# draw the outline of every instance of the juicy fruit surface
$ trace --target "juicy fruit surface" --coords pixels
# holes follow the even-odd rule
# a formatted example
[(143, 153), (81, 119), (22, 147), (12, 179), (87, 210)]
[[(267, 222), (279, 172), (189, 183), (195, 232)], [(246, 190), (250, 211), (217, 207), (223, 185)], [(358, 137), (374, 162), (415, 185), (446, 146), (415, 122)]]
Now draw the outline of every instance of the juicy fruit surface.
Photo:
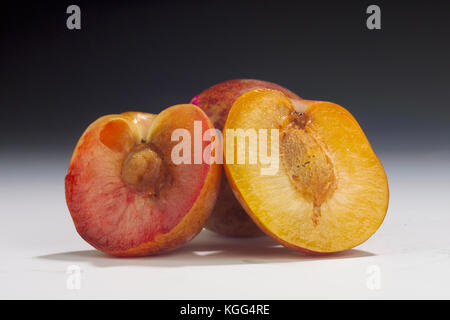
[[(183, 128), (192, 133), (194, 120), (202, 121), (203, 130), (213, 127), (205, 115), (199, 108), (190, 105), (179, 105), (167, 109), (157, 116), (139, 113), (129, 113), (105, 116), (97, 120), (85, 131), (74, 152), (66, 178), (66, 197), (70, 211), (78, 232), (85, 240), (100, 250), (117, 255), (136, 255), (161, 252), (171, 249), (190, 239), (198, 233), (213, 207), (218, 187), (220, 170), (217, 165), (199, 164), (184, 164), (174, 165), (171, 160), (171, 149), (178, 141), (171, 142), (171, 134), (174, 129)], [(153, 172), (153, 168), (139, 172), (143, 168), (142, 161), (150, 161), (152, 166), (164, 164), (164, 170), (157, 175)], [(133, 188), (129, 185), (144, 181), (157, 182), (157, 188)], [(182, 224), (190, 213), (197, 216), (192, 218), (197, 221), (190, 226)], [(171, 234), (175, 230), (172, 238), (161, 241), (158, 237)], [(200, 209), (196, 203), (201, 197), (203, 202)], [(152, 241), (158, 244), (152, 247)], [(131, 168), (128, 173), (124, 168)]]
[[(259, 88), (265, 88), (277, 90), (284, 93), (289, 98), (295, 100), (300, 100), (298, 96), (289, 90), (277, 84), (265, 81), (250, 79), (237, 79), (227, 81), (214, 85), (192, 99), (191, 103), (201, 107), (209, 117), (217, 129), (222, 130), (232, 105), (238, 97), (247, 92)], [(261, 231), (243, 209), (231, 190), (228, 182), (224, 179), (215, 207), (211, 216), (206, 225), (208, 229), (223, 235), (239, 237), (246, 237), (264, 235)]]
[(388, 202), (388, 188), (386, 176), (383, 168), (358, 124), (348, 111), (334, 103), (305, 101), (303, 106), (304, 110), (300, 113), (282, 93), (270, 90), (255, 90), (241, 96), (232, 107), (224, 129), (242, 128), (265, 129), (278, 129), (280, 153), (279, 170), (275, 175), (260, 175), (261, 164), (226, 164), (225, 169), (236, 195), (257, 224), (267, 233), (287, 246), (314, 252), (334, 252), (349, 249), (367, 240), (380, 226), (386, 213)]

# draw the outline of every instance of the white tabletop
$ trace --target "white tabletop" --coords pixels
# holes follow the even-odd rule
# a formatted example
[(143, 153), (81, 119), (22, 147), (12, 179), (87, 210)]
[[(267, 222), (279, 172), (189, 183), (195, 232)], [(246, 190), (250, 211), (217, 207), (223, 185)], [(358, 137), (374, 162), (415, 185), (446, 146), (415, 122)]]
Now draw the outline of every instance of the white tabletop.
[(97, 251), (84, 242), (76, 233), (65, 203), (64, 192), (64, 179), (68, 158), (53, 154), (33, 154), (29, 153), (6, 158), (2, 155), (0, 172), (0, 298), (70, 298), (219, 299), (391, 298), (450, 298), (450, 154), (431, 153), (427, 155), (401, 154), (380, 154), (389, 178), (391, 199), (387, 217), (379, 231), (363, 245), (343, 253), (320, 257), (313, 257), (297, 253), (279, 245), (268, 237), (247, 240), (225, 238), (204, 230), (191, 242), (178, 250), (166, 255), (134, 259), (114, 258)]

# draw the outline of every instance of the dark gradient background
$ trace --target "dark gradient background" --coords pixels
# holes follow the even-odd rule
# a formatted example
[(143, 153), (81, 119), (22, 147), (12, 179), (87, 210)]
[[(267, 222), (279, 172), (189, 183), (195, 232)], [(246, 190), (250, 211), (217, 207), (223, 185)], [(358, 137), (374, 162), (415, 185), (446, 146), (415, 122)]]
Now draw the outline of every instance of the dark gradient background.
[[(207, 299), (414, 298), (450, 298), (450, 169), (450, 78), (450, 1), (228, 1), (77, 1), (13, 1), (0, 3), (0, 108), (0, 298), (101, 298)], [(74, 146), (86, 127), (101, 115), (134, 110), (157, 113), (170, 105), (189, 102), (192, 97), (212, 85), (232, 78), (256, 78), (281, 84), (304, 98), (333, 101), (347, 108), (359, 122), (386, 170), (390, 192), (389, 210), (381, 227), (371, 239), (355, 249), (331, 256), (301, 256), (266, 237), (246, 241), (220, 237), (206, 231), (172, 254), (144, 259), (113, 259), (95, 250), (77, 235), (65, 201), (64, 179)], [(67, 267), (73, 264), (82, 267), (83, 289), (77, 292), (66, 289)], [(371, 31), (366, 28), (366, 7), (377, 3), (382, 9), (382, 30)], [(66, 29), (66, 9), (71, 3), (81, 6), (81, 31)], [(382, 285), (380, 290), (369, 290), (366, 284), (368, 268), (374, 265), (381, 269)]]
[[(1, 150), (44, 152), (48, 150), (70, 152), (86, 126), (101, 115), (126, 111), (130, 109), (156, 113), (171, 105), (188, 102), (191, 97), (217, 82), (235, 78), (255, 78), (279, 83), (305, 98), (332, 101), (345, 106), (357, 119), (377, 151), (429, 150), (449, 147), (449, 130), (450, 6), (448, 1), (257, 1), (179, 1), (139, 2), (91, 1), (17, 2), (1, 5), (0, 105), (2, 109)], [(374, 3), (380, 5), (382, 12), (382, 30), (371, 31), (366, 28), (366, 7)], [(74, 3), (82, 8), (82, 30), (73, 31), (66, 29), (66, 7)]]

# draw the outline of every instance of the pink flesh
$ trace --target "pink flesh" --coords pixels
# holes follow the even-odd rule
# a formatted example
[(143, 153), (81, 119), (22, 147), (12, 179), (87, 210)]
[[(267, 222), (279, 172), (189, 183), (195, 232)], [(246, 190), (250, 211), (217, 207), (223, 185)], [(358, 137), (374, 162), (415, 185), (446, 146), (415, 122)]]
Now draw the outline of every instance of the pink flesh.
[[(99, 129), (87, 133), (75, 159), (73, 160), (66, 178), (66, 195), (72, 217), (81, 236), (95, 247), (105, 251), (117, 251), (130, 249), (144, 243), (152, 241), (156, 235), (166, 233), (175, 227), (190, 210), (199, 195), (209, 171), (209, 165), (180, 165), (171, 167), (172, 185), (168, 188), (163, 189), (158, 197), (141, 194), (132, 191), (123, 184), (121, 177), (121, 166), (123, 155), (114, 152), (106, 147), (98, 140)], [(202, 128), (208, 128), (205, 121)]]

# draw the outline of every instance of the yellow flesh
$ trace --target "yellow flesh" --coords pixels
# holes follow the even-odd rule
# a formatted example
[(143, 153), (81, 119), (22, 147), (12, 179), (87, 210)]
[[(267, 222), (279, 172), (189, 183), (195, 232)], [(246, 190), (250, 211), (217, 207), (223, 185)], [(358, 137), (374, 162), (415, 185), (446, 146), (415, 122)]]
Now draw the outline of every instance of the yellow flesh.
[[(281, 158), (277, 175), (260, 175), (261, 164), (245, 164), (226, 164), (226, 169), (235, 191), (254, 220), (270, 235), (278, 239), (286, 245), (319, 252), (334, 252), (351, 248), (367, 240), (378, 228), (384, 219), (388, 202), (388, 186), (383, 167), (372, 150), (368, 141), (354, 118), (343, 108), (335, 104), (324, 102), (309, 103), (305, 112), (306, 120), (299, 128), (289, 129), (292, 123), (290, 118), (295, 111), (290, 101), (279, 92), (267, 90), (255, 90), (240, 97), (232, 107), (225, 128), (280, 129), (280, 146)], [(294, 169), (295, 175), (300, 177), (298, 182), (293, 179)], [(282, 140), (287, 136), (287, 142)]]

